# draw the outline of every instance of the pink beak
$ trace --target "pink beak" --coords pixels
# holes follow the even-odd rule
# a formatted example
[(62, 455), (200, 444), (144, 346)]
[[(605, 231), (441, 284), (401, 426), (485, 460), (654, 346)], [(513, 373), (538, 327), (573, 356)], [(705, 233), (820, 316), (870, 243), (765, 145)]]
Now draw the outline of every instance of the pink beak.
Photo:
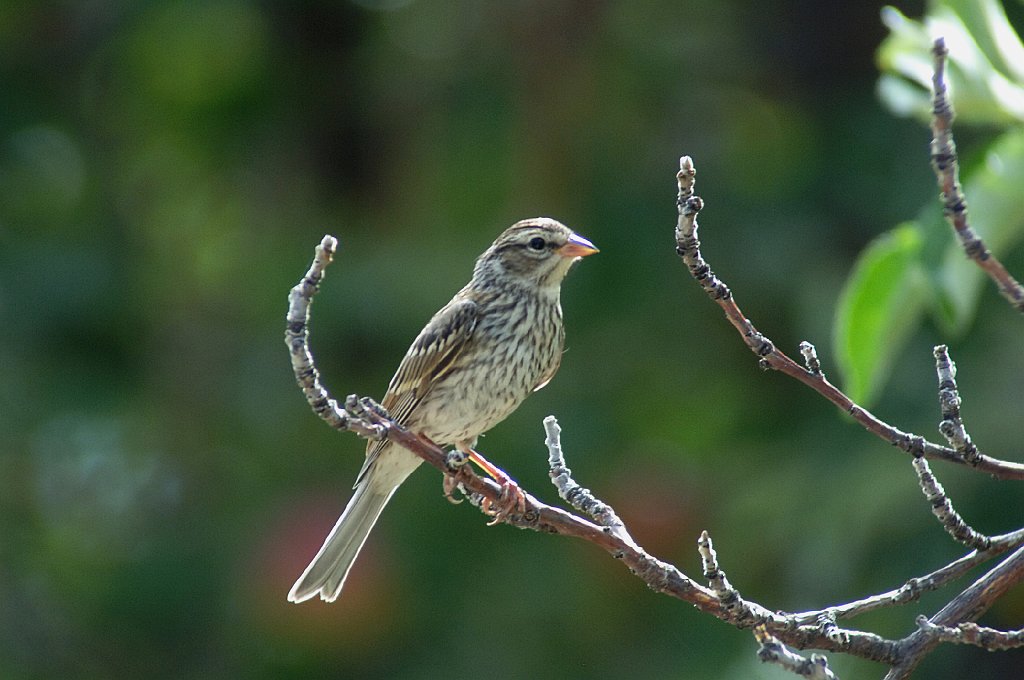
[(600, 251), (590, 241), (574, 233), (570, 237), (566, 244), (558, 248), (556, 252), (563, 257), (570, 258), (583, 257), (591, 255)]

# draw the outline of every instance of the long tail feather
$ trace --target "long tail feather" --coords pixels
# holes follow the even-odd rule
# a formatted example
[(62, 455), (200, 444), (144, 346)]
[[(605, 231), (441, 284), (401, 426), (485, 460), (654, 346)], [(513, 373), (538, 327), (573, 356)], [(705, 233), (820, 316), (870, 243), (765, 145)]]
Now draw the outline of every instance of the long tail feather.
[(346, 508), (315, 557), (289, 592), (288, 601), (299, 603), (318, 595), (325, 601), (332, 602), (338, 597), (350, 569), (371, 530), (397, 487), (382, 492), (363, 479)]

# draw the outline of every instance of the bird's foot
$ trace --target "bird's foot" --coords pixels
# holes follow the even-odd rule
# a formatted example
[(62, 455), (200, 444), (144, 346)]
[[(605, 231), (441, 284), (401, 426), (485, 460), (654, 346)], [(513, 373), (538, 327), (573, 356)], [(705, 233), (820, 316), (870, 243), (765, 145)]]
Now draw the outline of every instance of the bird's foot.
[(443, 474), (443, 490), (445, 498), (452, 504), (459, 504), (463, 502), (464, 498), (456, 498), (454, 494), (457, 490), (461, 494), (465, 495), (465, 491), (458, 479), (458, 470)]
[(526, 495), (515, 481), (502, 470), (488, 461), (478, 452), (463, 443), (462, 445), (457, 444), (457, 450), (448, 454), (448, 466), (451, 471), (451, 481), (446, 480), (445, 485), (447, 496), (449, 488), (453, 490), (459, 486), (457, 480), (458, 470), (470, 459), (500, 485), (501, 490), (497, 499), (492, 499), (485, 496), (479, 499), (479, 506), (484, 513), (492, 518), (488, 525), (494, 525), (504, 521), (514, 514), (526, 514)]
[(526, 499), (525, 494), (516, 482), (503, 473), (503, 479), (497, 479), (501, 485), (501, 493), (498, 499), (493, 501), (489, 498), (484, 498), (481, 503), (481, 510), (492, 518), (488, 525), (489, 527), (504, 521), (513, 514), (525, 515), (526, 507)]

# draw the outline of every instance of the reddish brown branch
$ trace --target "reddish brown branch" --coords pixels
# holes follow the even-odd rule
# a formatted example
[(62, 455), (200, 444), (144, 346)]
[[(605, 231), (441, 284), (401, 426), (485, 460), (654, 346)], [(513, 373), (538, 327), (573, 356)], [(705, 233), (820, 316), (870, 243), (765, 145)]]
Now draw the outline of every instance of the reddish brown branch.
[[(290, 292), (286, 336), (296, 380), (312, 409), (332, 427), (341, 431), (349, 430), (364, 438), (377, 439), (385, 437), (409, 450), (445, 474), (452, 474), (465, 491), (498, 503), (502, 492), (501, 487), (493, 480), (477, 476), (467, 464), (453, 469), (446, 452), (394, 423), (382, 409), (371, 400), (348, 396), (343, 411), (321, 383), (308, 343), (309, 310), (327, 266), (332, 262), (337, 242), (332, 236), (325, 236), (316, 250), (314, 260), (305, 276)], [(595, 544), (621, 561), (653, 589), (686, 601), (709, 613), (721, 616), (722, 605), (711, 591), (699, 585), (673, 566), (655, 559), (634, 544), (625, 532), (616, 532), (560, 509), (542, 503), (530, 494), (526, 494), (525, 512), (509, 514), (504, 520), (511, 525), (536, 531), (576, 537)]]
[(761, 333), (741, 311), (728, 286), (717, 277), (702, 256), (698, 236), (697, 216), (703, 207), (703, 201), (693, 194), (696, 173), (692, 160), (687, 156), (680, 158), (680, 169), (677, 175), (679, 219), (676, 230), (677, 251), (693, 277), (715, 303), (721, 307), (730, 323), (734, 326), (750, 350), (758, 356), (762, 367), (779, 371), (807, 385), (845, 412), (851, 415), (862, 427), (908, 454), (970, 466), (1002, 479), (1024, 479), (1024, 464), (999, 460), (979, 453), (968, 458), (951, 448), (935, 444), (920, 436), (905, 432), (883, 421), (856, 403), (831, 383), (820, 370), (809, 370), (780, 351), (770, 339)]
[(944, 214), (954, 231), (967, 257), (973, 261), (994, 281), (1002, 295), (1019, 311), (1024, 312), (1024, 288), (991, 253), (984, 242), (970, 226), (966, 199), (961, 190), (957, 153), (952, 134), (952, 123), (955, 117), (952, 105), (948, 98), (944, 75), (948, 51), (942, 37), (935, 40), (932, 51), (934, 59), (933, 86), (934, 94), (931, 127), (934, 135), (931, 144), (931, 162), (939, 185)]
[[(962, 592), (927, 621), (932, 625), (945, 627), (952, 627), (975, 621), (1012, 587), (1020, 583), (1024, 576), (1024, 547), (1018, 549)], [(924, 658), (942, 641), (940, 637), (930, 633), (925, 626), (898, 643), (899, 661), (886, 676), (884, 680), (902, 680), (908, 677)]]
[[(962, 429), (952, 361), (936, 348), (944, 430), (952, 448), (940, 446), (887, 424), (852, 401), (824, 377), (813, 345), (801, 343), (804, 367), (791, 359), (755, 328), (736, 303), (728, 286), (717, 278), (701, 254), (696, 219), (704, 204), (693, 192), (695, 172), (691, 159), (682, 157), (677, 177), (679, 218), (676, 231), (677, 250), (695, 280), (717, 304), (765, 369), (775, 369), (809, 386), (853, 418), (867, 430), (915, 457), (923, 489), (949, 533), (976, 550), (925, 576), (910, 580), (896, 590), (823, 610), (793, 614), (771, 610), (744, 598), (728, 580), (706, 531), (698, 542), (708, 587), (702, 586), (672, 565), (655, 558), (638, 546), (613, 510), (573, 480), (561, 454), (557, 422), (545, 420), (551, 475), (560, 495), (598, 523), (544, 503), (526, 492), (523, 512), (503, 515), (500, 520), (518, 528), (575, 537), (592, 543), (619, 560), (653, 590), (680, 599), (736, 627), (756, 630), (762, 658), (809, 677), (832, 677), (824, 657), (803, 658), (787, 648), (828, 650), (877, 661), (892, 667), (887, 679), (905, 678), (936, 645), (944, 641), (966, 642), (994, 650), (1021, 645), (1022, 631), (996, 631), (975, 626), (972, 622), (1024, 577), (1024, 530), (990, 538), (976, 533), (957, 514), (923, 459), (939, 459), (973, 467), (1003, 479), (1024, 479), (1024, 465), (994, 459), (980, 453)], [(290, 293), (286, 336), (297, 381), (313, 410), (336, 430), (349, 430), (367, 439), (389, 438), (453, 479), (458, 487), (478, 506), (501, 502), (502, 489), (495, 481), (477, 475), (468, 465), (457, 465), (451, 454), (399, 426), (373, 401), (349, 396), (343, 410), (322, 385), (308, 346), (309, 307), (335, 251), (336, 240), (328, 236), (321, 242), (309, 271)], [(1024, 290), (989, 253), (967, 224), (966, 205), (958, 184), (955, 152), (950, 131), (951, 115), (942, 78), (945, 50), (940, 40), (936, 44), (936, 88), (933, 161), (942, 188), (945, 211), (969, 257), (976, 260), (1014, 304), (1024, 310)], [(840, 628), (837, 620), (916, 600), (922, 593), (944, 586), (973, 567), (1009, 550), (1016, 550), (904, 639), (895, 641), (867, 632)]]
[[(546, 504), (524, 491), (526, 502), (524, 514), (510, 514), (503, 522), (519, 528), (579, 538), (598, 546), (620, 561), (652, 590), (692, 604), (699, 609), (739, 628), (761, 625), (788, 644), (801, 649), (811, 648), (842, 652), (890, 665), (896, 661), (895, 643), (873, 634), (857, 631), (844, 631), (839, 636), (818, 624), (798, 624), (786, 615), (773, 612), (756, 603), (744, 600), (733, 590), (733, 596), (724, 599), (712, 589), (699, 585), (674, 566), (650, 555), (627, 536)], [(372, 408), (351, 408), (354, 402), (367, 403), (349, 396), (350, 419), (366, 418), (367, 422), (385, 429), (387, 438), (411, 451), (444, 474), (453, 474), (468, 494), (478, 494), (497, 502), (501, 493), (499, 485), (490, 479), (478, 476), (469, 466), (460, 466), (454, 473), (449, 464), (447, 453), (394, 423)], [(705, 533), (701, 539), (710, 543)]]
[(808, 611), (790, 615), (793, 620), (799, 623), (808, 624), (825, 617), (835, 620), (848, 619), (885, 608), (902, 605), (919, 600), (924, 593), (935, 591), (960, 578), (976, 567), (1000, 555), (1024, 545), (1024, 528), (1008, 534), (992, 537), (990, 547), (984, 551), (975, 550), (926, 575), (910, 579), (898, 588), (855, 601), (837, 605), (821, 610)]
[[(600, 524), (549, 505), (526, 493), (524, 511), (503, 516), (502, 521), (516, 527), (578, 538), (594, 544), (617, 559), (653, 590), (682, 600), (734, 626), (747, 629), (760, 625), (784, 643), (800, 649), (812, 648), (845, 653), (891, 665), (896, 662), (894, 642), (866, 632), (842, 630), (816, 621), (805, 623), (742, 598), (736, 590), (725, 587), (725, 574), (718, 569), (709, 537), (702, 534), (701, 549), (714, 587), (703, 587), (674, 566), (652, 556), (637, 545), (612, 509), (575, 483), (562, 457), (557, 425), (549, 420), (546, 425), (553, 481), (559, 489), (598, 519)], [(306, 276), (290, 293), (286, 335), (296, 379), (313, 410), (335, 429), (351, 431), (367, 439), (387, 438), (417, 455), (444, 474), (453, 475), (457, 484), (478, 506), (484, 497), (498, 503), (502, 490), (496, 482), (476, 474), (468, 465), (455, 466), (450, 454), (392, 422), (387, 413), (371, 400), (350, 395), (341, 408), (321, 384), (308, 345), (309, 308), (327, 265), (331, 262), (336, 242), (332, 237), (325, 237)]]

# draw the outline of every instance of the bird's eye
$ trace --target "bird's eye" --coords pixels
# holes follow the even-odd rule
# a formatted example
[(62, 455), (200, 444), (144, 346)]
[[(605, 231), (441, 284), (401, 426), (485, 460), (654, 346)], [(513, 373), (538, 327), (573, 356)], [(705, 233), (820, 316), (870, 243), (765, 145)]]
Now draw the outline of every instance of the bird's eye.
[(546, 241), (541, 237), (533, 237), (528, 243), (528, 247), (535, 251), (539, 251), (543, 250), (546, 246)]

